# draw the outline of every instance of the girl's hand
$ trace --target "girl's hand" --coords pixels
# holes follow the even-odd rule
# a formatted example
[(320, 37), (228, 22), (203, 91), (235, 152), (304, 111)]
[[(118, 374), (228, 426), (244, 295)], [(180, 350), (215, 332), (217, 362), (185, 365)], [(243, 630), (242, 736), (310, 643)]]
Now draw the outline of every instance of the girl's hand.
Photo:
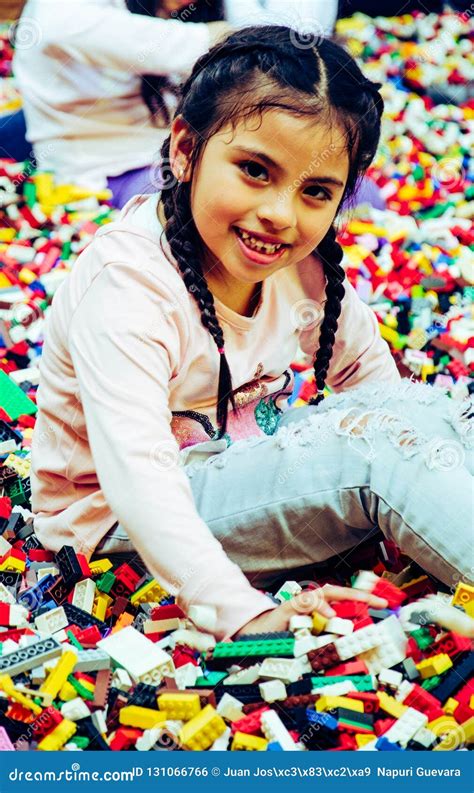
[(368, 606), (379, 609), (386, 608), (388, 604), (386, 599), (375, 596), (365, 591), (339, 586), (335, 586), (327, 584), (320, 588), (312, 590), (305, 590), (271, 611), (265, 612), (242, 626), (232, 638), (238, 640), (240, 634), (265, 633), (284, 631), (288, 630), (290, 619), (296, 614), (310, 614), (316, 611), (324, 617), (330, 618), (336, 616), (336, 612), (331, 607), (327, 601), (353, 600), (367, 603)]

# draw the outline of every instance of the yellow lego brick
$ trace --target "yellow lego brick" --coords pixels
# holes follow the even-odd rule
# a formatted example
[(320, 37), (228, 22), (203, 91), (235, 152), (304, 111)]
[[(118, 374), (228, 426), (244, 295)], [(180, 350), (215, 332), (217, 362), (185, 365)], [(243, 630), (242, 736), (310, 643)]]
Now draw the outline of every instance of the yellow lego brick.
[(13, 468), (20, 477), (23, 478), (27, 477), (29, 475), (31, 467), (31, 462), (30, 458), (24, 458), (11, 453), (6, 459), (4, 464), (9, 467)]
[(0, 242), (11, 242), (14, 238), (17, 232), (15, 228), (1, 228), (0, 231)]
[(211, 705), (207, 705), (200, 713), (188, 722), (180, 729), (178, 737), (181, 742), (189, 749), (197, 751), (208, 749), (214, 742), (226, 729), (226, 725), (223, 719)]
[(9, 288), (12, 286), (12, 282), (10, 281), (4, 273), (0, 272), (0, 289)]
[(381, 709), (391, 716), (396, 719), (400, 718), (407, 709), (407, 707), (390, 696), (384, 692), (377, 692), (377, 696), (379, 700), (380, 706)]
[(466, 721), (461, 724), (462, 729), (464, 733), (465, 744), (470, 744), (474, 743), (474, 715)]
[(374, 734), (367, 734), (357, 733), (355, 736), (356, 743), (359, 749), (364, 746), (373, 740), (377, 740), (377, 736)]
[(358, 220), (351, 220), (348, 225), (348, 229), (349, 233), (356, 235), (360, 235), (368, 233), (373, 234), (378, 237), (386, 237), (386, 229), (380, 226), (376, 226), (375, 224), (362, 221)]
[(129, 602), (133, 605), (140, 604), (146, 602), (158, 602), (164, 598), (169, 594), (166, 590), (161, 587), (153, 578), (152, 580), (143, 586), (132, 595)]
[(37, 277), (33, 272), (26, 267), (23, 267), (20, 271), (18, 275), (20, 281), (25, 284), (28, 285), (35, 281)]
[(157, 700), (159, 709), (166, 712), (168, 719), (175, 719), (184, 721), (188, 721), (198, 715), (201, 710), (201, 704), (199, 694), (195, 693), (170, 693), (161, 694)]
[(418, 670), (422, 679), (427, 679), (427, 678), (439, 675), (446, 671), (453, 666), (451, 658), (446, 653), (441, 653), (426, 659), (416, 664)]
[(397, 331), (392, 328), (390, 328), (382, 323), (379, 323), (380, 334), (384, 340), (388, 341), (395, 347), (399, 346), (403, 346), (401, 336)]
[(78, 695), (76, 690), (68, 680), (62, 686), (59, 692), (58, 697), (61, 701), (66, 702), (75, 699)]
[(469, 706), (471, 710), (474, 710), (474, 694), (473, 694), (470, 699)]
[(106, 613), (108, 607), (112, 602), (112, 598), (105, 593), (101, 593), (95, 596), (94, 604), (92, 610), (92, 616), (93, 616), (102, 621), (104, 621)]
[(452, 605), (461, 606), (468, 615), (474, 618), (474, 586), (471, 586), (465, 583), (459, 583), (454, 594), (452, 601)]
[(0, 689), (9, 697), (33, 712), (35, 715), (39, 715), (42, 711), (42, 707), (31, 701), (28, 697), (16, 690), (16, 688), (11, 678), (8, 674), (0, 675)]
[(452, 716), (442, 716), (427, 724), (428, 729), (432, 731), (441, 741), (431, 751), (452, 751), (460, 748), (464, 745), (466, 740), (464, 726), (458, 724)]
[(89, 566), (90, 570), (93, 575), (98, 575), (106, 572), (112, 568), (112, 562), (107, 558), (102, 559), (89, 562)]
[(38, 173), (33, 177), (33, 181), (36, 187), (36, 194), (40, 203), (44, 202), (49, 203), (54, 189), (54, 178), (52, 172), (41, 172), (43, 173)]
[(324, 695), (317, 700), (315, 704), (315, 710), (324, 712), (338, 707), (345, 708), (358, 712), (364, 712), (364, 706), (362, 701), (357, 700), (342, 696), (336, 696)]
[(237, 731), (234, 736), (231, 746), (231, 751), (266, 751), (268, 741), (264, 738), (252, 735)]
[(64, 746), (76, 731), (77, 727), (76, 723), (65, 718), (61, 723), (56, 726), (54, 730), (50, 733), (38, 743), (37, 749), (45, 751), (55, 751)]
[(449, 698), (446, 702), (443, 707), (443, 711), (448, 715), (453, 715), (454, 712), (459, 705), (459, 701), (453, 698)]
[(329, 620), (317, 612), (313, 612), (312, 617), (313, 626), (312, 627), (312, 633), (317, 635), (321, 633), (324, 629), (328, 621)]
[(131, 705), (122, 708), (119, 713), (119, 720), (121, 724), (128, 726), (137, 727), (141, 729), (150, 729), (166, 721), (167, 717), (166, 713), (154, 709)]
[(77, 662), (77, 656), (75, 652), (71, 651), (68, 651), (63, 654), (54, 668), (40, 687), (40, 692), (49, 694), (55, 697), (58, 693), (67, 679), (67, 678), (72, 672)]
[(0, 564), (0, 571), (10, 571), (19, 572), (23, 573), (26, 568), (26, 561), (18, 559), (15, 557), (9, 557)]

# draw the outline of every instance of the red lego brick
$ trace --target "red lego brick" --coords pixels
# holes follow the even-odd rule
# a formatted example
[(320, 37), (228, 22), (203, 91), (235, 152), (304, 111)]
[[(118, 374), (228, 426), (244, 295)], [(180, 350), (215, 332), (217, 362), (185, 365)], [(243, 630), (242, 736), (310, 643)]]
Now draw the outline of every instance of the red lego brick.
[(381, 719), (377, 720), (374, 724), (374, 731), (377, 736), (383, 735), (389, 729), (393, 726), (397, 720), (392, 718), (387, 718), (385, 719)]
[(255, 710), (250, 714), (231, 723), (231, 734), (233, 734), (237, 731), (249, 734), (256, 734), (260, 732), (261, 726), (261, 718), (262, 714), (270, 709), (267, 705)]
[(130, 749), (136, 742), (139, 737), (143, 734), (143, 730), (136, 728), (126, 728), (122, 727), (117, 730), (115, 735), (109, 745), (112, 751), (121, 751)]
[(181, 608), (176, 604), (169, 604), (162, 606), (156, 606), (151, 609), (150, 615), (150, 619), (154, 621), (175, 618), (185, 618), (185, 615)]
[(332, 668), (331, 671), (331, 676), (358, 675), (365, 675), (369, 673), (365, 662), (361, 661), (353, 661), (344, 663)]
[(368, 607), (366, 603), (358, 601), (343, 600), (345, 601), (333, 602), (332, 607), (338, 617), (349, 619), (361, 619), (368, 616)]
[(397, 587), (390, 582), (384, 579), (380, 579), (376, 584), (375, 588), (372, 590), (372, 594), (386, 599), (388, 602), (388, 607), (391, 609), (395, 609), (399, 607), (404, 600), (406, 600), (407, 595)]

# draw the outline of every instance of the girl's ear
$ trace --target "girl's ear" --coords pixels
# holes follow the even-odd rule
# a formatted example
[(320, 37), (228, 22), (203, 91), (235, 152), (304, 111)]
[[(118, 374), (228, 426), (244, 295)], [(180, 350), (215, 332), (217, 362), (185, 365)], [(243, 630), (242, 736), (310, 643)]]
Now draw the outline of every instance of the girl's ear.
[(193, 137), (190, 129), (183, 117), (179, 114), (173, 121), (171, 127), (170, 154), (170, 165), (174, 175), (179, 181), (183, 182), (190, 181), (191, 176), (190, 167), (191, 156), (193, 148)]

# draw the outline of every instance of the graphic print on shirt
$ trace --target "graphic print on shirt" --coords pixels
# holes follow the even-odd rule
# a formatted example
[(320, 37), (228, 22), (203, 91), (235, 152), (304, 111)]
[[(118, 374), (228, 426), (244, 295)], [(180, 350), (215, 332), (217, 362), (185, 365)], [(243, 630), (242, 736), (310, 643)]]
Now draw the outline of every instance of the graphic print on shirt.
[[(228, 422), (228, 431), (225, 436), (228, 446), (235, 441), (254, 436), (273, 435), (277, 428), (283, 410), (277, 404), (278, 400), (290, 396), (292, 392), (293, 374), (291, 368), (280, 376), (285, 379), (281, 387), (267, 398), (269, 388), (267, 383), (259, 379), (255, 379), (234, 391), (234, 397), (235, 403), (239, 410), (237, 416), (233, 411), (229, 411)], [(172, 411), (171, 429), (181, 449), (214, 439), (217, 432), (208, 415), (195, 411)], [(260, 377), (264, 369), (263, 364), (259, 363), (255, 373)]]

